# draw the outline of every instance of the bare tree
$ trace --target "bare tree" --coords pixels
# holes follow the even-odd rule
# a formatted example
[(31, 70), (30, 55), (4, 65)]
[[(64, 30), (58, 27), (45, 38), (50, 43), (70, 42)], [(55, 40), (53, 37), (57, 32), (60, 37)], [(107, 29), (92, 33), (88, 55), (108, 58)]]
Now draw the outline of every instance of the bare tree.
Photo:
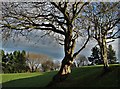
[(85, 13), (86, 18), (90, 21), (92, 26), (91, 25), (92, 30), (91, 28), (92, 32), (91, 30), (91, 36), (97, 41), (100, 48), (101, 59), (103, 60), (104, 64), (104, 69), (107, 70), (109, 66), (108, 64), (107, 53), (107, 39), (110, 39), (113, 41), (115, 41), (111, 39), (115, 39), (115, 38), (119, 37), (118, 34), (118, 33), (120, 30), (120, 28), (117, 28), (120, 21), (119, 9), (120, 3), (118, 2), (95, 2), (91, 3), (87, 8), (85, 8), (86, 15)]
[(39, 54), (31, 53), (27, 53), (26, 57), (27, 61), (26, 62), (31, 70), (31, 72), (36, 72), (34, 71), (40, 70), (41, 65), (45, 62), (49, 60), (50, 60), (52, 59), (47, 56), (48, 55)]
[(75, 62), (76, 60), (77, 67), (78, 67), (90, 64), (89, 60), (87, 59), (85, 55), (80, 55), (76, 58)]
[[(61, 81), (62, 80), (66, 79), (67, 75), (72, 72), (71, 71), (70, 67), (72, 64), (77, 55), (83, 50), (88, 42), (90, 37), (89, 32), (90, 27), (88, 21), (87, 23), (85, 19), (82, 19), (81, 14), (82, 10), (85, 6), (89, 4), (90, 3), (84, 2), (35, 2), (37, 3), (29, 2), (21, 2), (17, 3), (2, 3), (2, 12), (3, 16), (2, 20), (2, 32), (6, 33), (5, 36), (6, 37), (10, 36), (10, 33), (15, 34), (19, 32), (20, 33), (24, 36), (25, 34), (30, 32), (34, 30), (40, 30), (45, 31), (45, 34), (42, 36), (53, 36), (56, 41), (60, 44), (64, 46), (64, 51), (65, 55), (62, 61), (62, 64), (60, 69), (58, 73), (54, 76), (53, 80)], [(76, 39), (77, 39), (82, 36), (85, 36), (87, 39), (84, 41), (83, 46), (79, 47), (80, 48), (76, 51), (75, 52), (76, 43)], [(84, 23), (84, 27), (83, 25)]]

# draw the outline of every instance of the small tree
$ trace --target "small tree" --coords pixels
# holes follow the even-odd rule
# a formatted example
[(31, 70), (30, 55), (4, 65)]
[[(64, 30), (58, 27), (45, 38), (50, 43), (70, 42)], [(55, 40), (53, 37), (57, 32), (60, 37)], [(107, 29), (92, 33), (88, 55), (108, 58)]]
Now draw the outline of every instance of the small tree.
[(109, 44), (108, 49), (108, 59), (110, 62), (111, 63), (116, 63), (116, 57), (115, 52), (111, 44), (110, 46)]
[(60, 68), (60, 61), (56, 60), (54, 62), (54, 70), (59, 70)]
[(51, 60), (50, 59), (47, 55), (39, 54), (31, 53), (27, 53), (26, 57), (27, 61), (26, 62), (30, 69), (30, 72), (35, 72), (39, 70), (40, 70), (40, 68), (41, 64), (47, 61), (47, 60)]
[(96, 47), (93, 47), (91, 51), (92, 51), (92, 55), (94, 59), (95, 58), (99, 59), (99, 48), (95, 46)]
[(52, 60), (48, 60), (43, 63), (42, 64), (42, 68), (44, 72), (46, 71), (50, 71), (54, 69), (54, 64)]
[(79, 55), (76, 59), (76, 63), (78, 67), (86, 65), (90, 64), (89, 63), (88, 59), (84, 56), (86, 55)]
[(92, 59), (92, 63), (94, 60), (94, 62), (98, 64), (102, 64), (103, 60), (101, 58), (100, 53), (100, 49), (96, 46), (91, 49), (92, 53), (92, 55), (91, 55), (93, 60)]

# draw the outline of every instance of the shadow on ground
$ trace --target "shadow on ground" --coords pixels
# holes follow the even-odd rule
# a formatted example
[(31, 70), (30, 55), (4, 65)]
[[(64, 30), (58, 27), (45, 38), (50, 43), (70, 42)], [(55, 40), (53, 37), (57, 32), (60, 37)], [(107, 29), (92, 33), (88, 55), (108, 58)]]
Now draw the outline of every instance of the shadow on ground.
[[(120, 89), (120, 65), (115, 66), (110, 66), (110, 71), (106, 73), (103, 72), (103, 67), (87, 67), (79, 68), (75, 68), (70, 75), (66, 80), (62, 82), (57, 84), (55, 87), (51, 88), (52, 89), (59, 89), (63, 88), (62, 89), (66, 88), (71, 89), (69, 88), (74, 89), (91, 89), (89, 88), (94, 89)], [(49, 73), (45, 73), (45, 74), (33, 77), (20, 79), (15, 80), (3, 83), (3, 88), (15, 89), (18, 88), (33, 89), (37, 88), (42, 89), (41, 87), (45, 87), (52, 79), (52, 77), (57, 73), (55, 72), (47, 72)]]
[(51, 73), (47, 72), (48, 73), (45, 73), (42, 75), (37, 76), (33, 77), (18, 79), (6, 82), (2, 84), (2, 88), (11, 88), (9, 87), (13, 88), (17, 87), (16, 88), (22, 87), (20, 88), (24, 87), (28, 88), (26, 87), (45, 87), (52, 79), (52, 77), (57, 73), (55, 72)]

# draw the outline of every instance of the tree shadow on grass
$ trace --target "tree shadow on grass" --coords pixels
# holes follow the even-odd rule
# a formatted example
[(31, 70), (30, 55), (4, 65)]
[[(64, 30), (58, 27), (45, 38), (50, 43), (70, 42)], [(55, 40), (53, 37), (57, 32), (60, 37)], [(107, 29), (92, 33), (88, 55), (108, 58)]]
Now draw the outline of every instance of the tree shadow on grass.
[[(120, 65), (115, 65), (117, 66), (110, 66), (108, 71), (106, 71), (102, 70), (101, 73), (96, 76), (96, 80), (100, 80), (98, 81), (99, 85), (110, 86), (112, 87), (110, 88), (116, 89), (120, 89)], [(104, 81), (103, 82), (103, 80), (104, 80)]]
[[(61, 89), (61, 88), (64, 89), (65, 86), (65, 89), (71, 89), (69, 88), (74, 89), (91, 89), (89, 88), (94, 89), (120, 89), (120, 66), (111, 66), (110, 69), (111, 70), (107, 73), (103, 74), (102, 69), (102, 67), (96, 68), (95, 67), (91, 68), (83, 68), (78, 70), (77, 68), (75, 71), (74, 70), (67, 80), (63, 82), (58, 84), (56, 87), (50, 89)], [(45, 74), (34, 77), (19, 79), (11, 81), (4, 83), (3, 84), (3, 89), (5, 88), (14, 89), (18, 88), (22, 89), (20, 88), (29, 89), (33, 89), (40, 88), (38, 89), (46, 88), (45, 86), (52, 80), (52, 78), (56, 73), (57, 72), (49, 73), (50, 72), (46, 73)], [(51, 88), (48, 88), (49, 89)]]
[(53, 73), (46, 72), (48, 73), (45, 73), (42, 75), (37, 76), (33, 77), (18, 79), (6, 82), (2, 84), (2, 88), (7, 88), (12, 89), (15, 88), (13, 89), (20, 88), (26, 88), (24, 89), (32, 88), (32, 89), (41, 87), (45, 87), (52, 79), (52, 77), (57, 73), (55, 72), (51, 72)]

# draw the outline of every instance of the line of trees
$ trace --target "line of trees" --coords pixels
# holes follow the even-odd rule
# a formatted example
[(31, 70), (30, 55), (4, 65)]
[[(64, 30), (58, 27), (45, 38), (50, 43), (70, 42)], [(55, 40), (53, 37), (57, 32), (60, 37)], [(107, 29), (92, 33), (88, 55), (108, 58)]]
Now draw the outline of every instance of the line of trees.
[(43, 72), (55, 70), (58, 70), (60, 67), (60, 62), (56, 60), (55, 62), (51, 57), (50, 57), (46, 55), (41, 54), (27, 53), (26, 56), (26, 62), (30, 69), (30, 72), (42, 71)]
[(29, 56), (24, 50), (22, 51), (15, 51), (11, 53), (7, 53), (5, 54), (4, 50), (1, 50), (0, 55), (1, 55), (1, 59), (0, 61), (2, 65), (2, 69), (3, 73), (17, 73), (32, 72), (44, 72), (48, 71), (57, 70), (60, 68), (60, 62), (58, 61), (53, 61), (52, 59), (45, 55), (37, 54), (29, 53)]
[(29, 68), (26, 64), (26, 54), (24, 50), (22, 52), (18, 51), (14, 51), (13, 53), (9, 53), (5, 54), (4, 50), (1, 50), (2, 62), (2, 71), (5, 73), (18, 73), (27, 72)]

